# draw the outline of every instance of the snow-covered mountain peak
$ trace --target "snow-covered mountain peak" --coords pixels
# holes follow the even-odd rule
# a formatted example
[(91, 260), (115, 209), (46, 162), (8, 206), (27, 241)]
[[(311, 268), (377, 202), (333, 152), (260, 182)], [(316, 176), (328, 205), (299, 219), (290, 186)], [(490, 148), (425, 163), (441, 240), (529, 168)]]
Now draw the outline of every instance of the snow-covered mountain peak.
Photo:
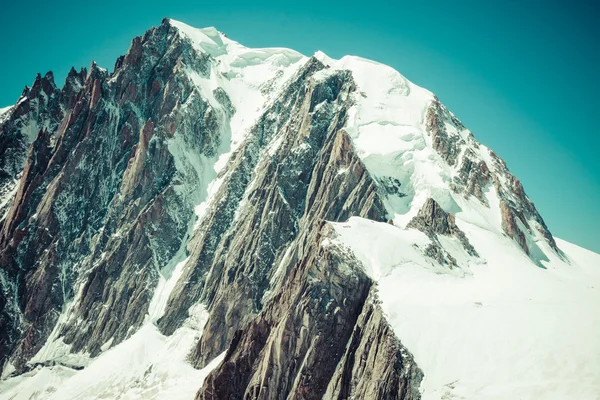
[[(435, 399), (459, 397), (483, 399), (519, 397), (538, 398), (594, 393), (599, 375), (598, 316), (598, 256), (559, 240), (560, 249), (521, 184), (497, 155), (475, 140), (474, 136), (432, 93), (416, 85), (389, 66), (352, 55), (336, 60), (319, 51), (310, 57), (286, 48), (248, 48), (212, 28), (197, 29), (167, 18), (160, 26), (133, 40), (128, 53), (118, 59), (112, 74), (93, 63), (89, 70), (71, 71), (63, 88), (56, 88), (51, 75), (39, 76), (11, 110), (0, 114), (0, 366), (6, 380), (0, 382), (1, 397), (95, 398), (100, 397), (191, 398), (198, 389), (197, 399), (261, 397), (370, 398)], [(572, 327), (582, 335), (568, 336)]]
[(238, 66), (245, 66), (244, 60), (249, 64), (257, 64), (263, 62), (272, 57), (288, 59), (288, 65), (305, 57), (296, 51), (285, 48), (249, 48), (229, 38), (214, 27), (199, 28), (195, 28), (176, 20), (168, 19), (168, 23), (175, 28), (185, 37), (190, 39), (195, 48), (201, 52), (205, 52), (216, 58), (226, 55), (228, 56), (223, 58), (229, 63), (233, 63), (237, 61)]
[[(528, 254), (535, 258), (544, 258), (545, 246), (539, 240), (547, 242), (551, 251), (557, 248), (551, 235), (531, 202), (526, 196), (518, 180), (512, 176), (501, 159), (475, 140), (472, 134), (439, 100), (433, 93), (412, 83), (396, 70), (385, 64), (355, 56), (346, 56), (336, 60), (319, 51), (312, 57), (327, 67), (312, 74), (312, 79), (325, 79), (343, 71), (349, 71), (355, 88), (351, 96), (352, 102), (344, 128), (350, 137), (357, 154), (380, 186), (389, 218), (397, 226), (406, 227), (428, 199), (432, 198), (445, 210), (460, 220), (476, 224), (492, 231), (507, 234)], [(307, 64), (310, 59), (290, 49), (278, 48), (251, 49), (235, 42), (213, 28), (196, 29), (180, 22), (168, 20), (199, 52), (209, 54), (217, 60), (210, 77), (202, 77), (192, 72), (192, 78), (208, 98), (217, 86), (224, 88), (236, 110), (231, 123), (232, 133), (232, 152), (239, 145), (260, 113), (293, 76)], [(217, 108), (217, 101), (211, 102)]]
[(200, 29), (192, 27), (176, 20), (168, 19), (168, 23), (174, 27), (184, 36), (190, 39), (194, 45), (196, 49), (201, 51), (206, 52), (215, 57), (226, 53), (228, 45), (235, 45), (236, 43), (228, 39), (214, 27), (200, 28)]

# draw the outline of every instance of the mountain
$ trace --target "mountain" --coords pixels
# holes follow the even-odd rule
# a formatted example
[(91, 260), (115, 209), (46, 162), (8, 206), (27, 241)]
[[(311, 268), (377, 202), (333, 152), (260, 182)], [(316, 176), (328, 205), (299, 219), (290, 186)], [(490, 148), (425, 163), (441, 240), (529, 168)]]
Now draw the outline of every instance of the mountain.
[(519, 180), (511, 174), (503, 160), (477, 140), (435, 95), (411, 83), (390, 67), (355, 56), (334, 60), (319, 52), (310, 58), (283, 48), (249, 49), (212, 28), (196, 29), (166, 18), (161, 25), (134, 39), (127, 54), (117, 60), (112, 73), (93, 63), (88, 70), (70, 71), (62, 88), (57, 87), (51, 72), (36, 78), (14, 106), (0, 110), (0, 366), (0, 398), (90, 399), (94, 398), (147, 399), (484, 399), (595, 398), (600, 389), (600, 256), (553, 237)]

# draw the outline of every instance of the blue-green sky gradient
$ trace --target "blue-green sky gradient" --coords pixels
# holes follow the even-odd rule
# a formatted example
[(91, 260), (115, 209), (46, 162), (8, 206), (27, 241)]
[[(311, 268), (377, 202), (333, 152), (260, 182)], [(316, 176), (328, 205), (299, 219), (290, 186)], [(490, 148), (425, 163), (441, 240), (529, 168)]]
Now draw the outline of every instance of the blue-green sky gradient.
[(391, 65), (412, 81), (432, 91), (471, 129), (478, 140), (498, 153), (518, 178), (555, 235), (600, 253), (600, 99), (600, 34), (598, 5), (593, 1), (446, 1), (440, 0), (383, 2), (377, 1), (345, 2), (305, 1), (298, 3), (278, 2), (198, 1), (119, 1), (109, 0), (104, 2), (40, 1), (3, 2), (0, 9), (0, 107), (16, 102), (24, 85), (30, 85), (38, 72), (54, 71), (58, 83), (62, 84), (70, 66), (88, 66), (92, 60), (111, 70), (118, 55), (126, 52), (132, 38), (159, 24), (165, 15), (197, 27), (213, 26), (249, 47), (289, 47), (309, 55), (320, 49), (335, 59), (347, 54), (359, 55)]

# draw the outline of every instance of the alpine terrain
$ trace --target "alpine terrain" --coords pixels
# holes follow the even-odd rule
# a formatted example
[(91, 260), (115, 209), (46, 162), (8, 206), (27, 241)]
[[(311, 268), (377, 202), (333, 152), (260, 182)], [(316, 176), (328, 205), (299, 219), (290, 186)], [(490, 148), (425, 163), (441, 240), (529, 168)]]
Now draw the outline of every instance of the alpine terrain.
[(319, 52), (309, 57), (285, 48), (246, 48), (213, 28), (197, 29), (169, 19), (133, 40), (127, 54), (117, 60), (112, 73), (94, 63), (87, 69), (71, 70), (61, 88), (50, 73), (38, 75), (13, 106), (0, 110), (0, 399), (596, 399), (600, 391), (600, 256), (554, 237), (521, 184), (502, 159), (484, 145), (430, 92), (413, 84), (390, 67), (351, 55), (336, 61)]

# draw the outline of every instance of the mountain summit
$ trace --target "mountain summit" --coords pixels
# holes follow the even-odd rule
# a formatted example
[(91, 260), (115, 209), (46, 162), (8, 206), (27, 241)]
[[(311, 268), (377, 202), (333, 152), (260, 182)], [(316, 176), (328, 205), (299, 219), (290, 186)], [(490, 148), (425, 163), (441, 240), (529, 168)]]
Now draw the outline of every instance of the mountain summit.
[(494, 152), (484, 146), (432, 93), (415, 85), (389, 66), (358, 57), (330, 58), (319, 52), (310, 58), (286, 48), (247, 48), (212, 28), (196, 29), (168, 19), (133, 40), (127, 55), (118, 58), (112, 73), (93, 63), (89, 69), (71, 70), (60, 89), (51, 74), (39, 75), (14, 106), (0, 110), (0, 398), (94, 399), (98, 398), (195, 399), (416, 399), (593, 398), (600, 390), (600, 256), (553, 237), (521, 183)]

